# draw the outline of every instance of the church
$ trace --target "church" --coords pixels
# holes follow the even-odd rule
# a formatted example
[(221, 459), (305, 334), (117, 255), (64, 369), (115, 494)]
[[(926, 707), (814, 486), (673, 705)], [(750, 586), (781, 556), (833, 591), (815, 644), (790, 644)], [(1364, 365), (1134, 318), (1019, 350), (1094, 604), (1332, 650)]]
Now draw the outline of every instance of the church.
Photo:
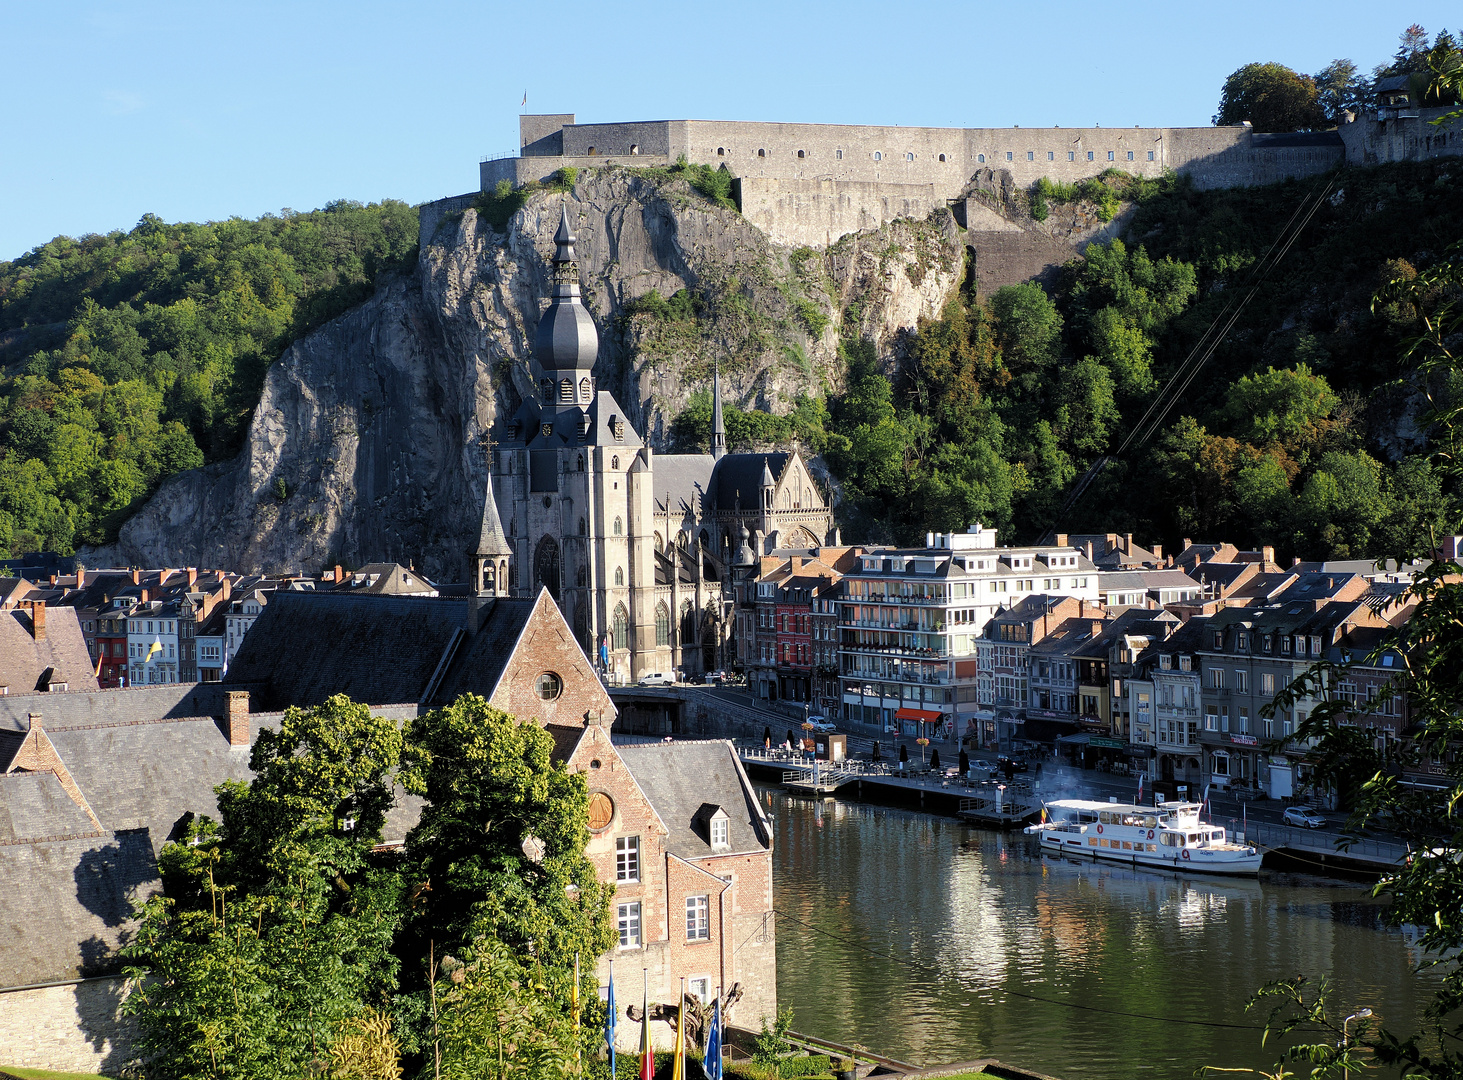
[(612, 393), (597, 388), (593, 372), (600, 341), (591, 315), (582, 303), (570, 198), (566, 198), (556, 234), (551, 297), (537, 327), (533, 349), (539, 394), (524, 401), (491, 443), (481, 533), (470, 557), (471, 588), (481, 596), (532, 596), (546, 587), (580, 643), (613, 683), (633, 681), (648, 673), (699, 672), (728, 667), (736, 653), (730, 643), (733, 571), (753, 572), (760, 556), (778, 550), (809, 549), (834, 541), (833, 515), (796, 445), (786, 452), (727, 453), (719, 375), (713, 377), (713, 443), (708, 454), (656, 454), (629, 424)]

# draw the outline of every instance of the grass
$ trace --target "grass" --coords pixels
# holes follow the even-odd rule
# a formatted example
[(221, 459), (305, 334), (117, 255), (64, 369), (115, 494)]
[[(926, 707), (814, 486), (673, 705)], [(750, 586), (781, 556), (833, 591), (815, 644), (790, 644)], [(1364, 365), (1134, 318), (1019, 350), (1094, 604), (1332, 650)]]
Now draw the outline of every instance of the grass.
[(6, 1066), (0, 1066), (0, 1077), (11, 1078), (15, 1080), (95, 1080), (100, 1074), (55, 1071), (41, 1069)]

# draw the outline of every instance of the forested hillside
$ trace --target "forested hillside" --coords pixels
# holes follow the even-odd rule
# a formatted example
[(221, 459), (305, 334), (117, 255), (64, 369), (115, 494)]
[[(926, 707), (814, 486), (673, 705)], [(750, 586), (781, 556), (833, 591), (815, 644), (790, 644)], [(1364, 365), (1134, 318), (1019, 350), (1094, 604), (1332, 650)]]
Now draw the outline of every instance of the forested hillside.
[(0, 263), (0, 552), (40, 548), (69, 552), (81, 544), (104, 542), (161, 481), (177, 471), (234, 455), (259, 394), (265, 371), (290, 341), (369, 296), (379, 274), (412, 264), (417, 240), (417, 213), (404, 203), (388, 201), (367, 206), (342, 200), (314, 212), (203, 224), (167, 224), (149, 214), (132, 230), (76, 239), (60, 237), (13, 262)]
[[(1463, 163), (1396, 164), (1343, 172), (1299, 237), (1153, 435), (1113, 461), (1065, 518), (1057, 516), (1075, 480), (1099, 455), (1115, 452), (1308, 197), (1327, 181), (1201, 193), (1178, 181), (1139, 184), (1115, 173), (1102, 179), (1109, 191), (1065, 192), (1044, 187), (1044, 197), (1137, 202), (1126, 240), (1090, 246), (1047, 291), (1035, 283), (1003, 288), (989, 297), (952, 296), (941, 319), (921, 322), (890, 376), (866, 343), (847, 341), (848, 390), (822, 410), (803, 408), (799, 433), (825, 455), (842, 484), (851, 536), (906, 541), (978, 520), (998, 525), (1009, 539), (1030, 541), (1047, 530), (1129, 532), (1171, 544), (1186, 536), (1228, 539), (1317, 558), (1414, 555), (1427, 549), (1429, 533), (1459, 529), (1457, 494), (1430, 465), (1422, 417), (1430, 407), (1402, 357), (1416, 313), (1371, 301), (1380, 285), (1427, 265), (1463, 234)], [(677, 429), (699, 444), (705, 427), (704, 406)], [(1432, 386), (1439, 401), (1456, 394), (1456, 387)]]

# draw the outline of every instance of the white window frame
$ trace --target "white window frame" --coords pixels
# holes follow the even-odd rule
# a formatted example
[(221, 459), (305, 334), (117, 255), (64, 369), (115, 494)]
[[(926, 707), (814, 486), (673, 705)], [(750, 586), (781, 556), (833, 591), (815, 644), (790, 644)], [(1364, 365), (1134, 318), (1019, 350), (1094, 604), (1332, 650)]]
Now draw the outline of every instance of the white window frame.
[(698, 894), (686, 897), (685, 903), (686, 925), (686, 941), (710, 941), (709, 894)]
[(642, 907), (640, 901), (631, 901), (617, 905), (617, 925), (620, 949), (639, 949), (643, 943)]
[(616, 837), (616, 881), (624, 883), (636, 883), (640, 881), (640, 840), (639, 835)]

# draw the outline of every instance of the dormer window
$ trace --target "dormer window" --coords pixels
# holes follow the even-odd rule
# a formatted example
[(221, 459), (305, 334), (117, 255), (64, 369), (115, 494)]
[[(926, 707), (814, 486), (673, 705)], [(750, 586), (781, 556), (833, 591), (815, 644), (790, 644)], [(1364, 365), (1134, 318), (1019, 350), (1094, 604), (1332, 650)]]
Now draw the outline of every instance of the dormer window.
[(710, 841), (712, 848), (717, 850), (729, 848), (729, 819), (724, 810), (718, 809), (710, 820)]

